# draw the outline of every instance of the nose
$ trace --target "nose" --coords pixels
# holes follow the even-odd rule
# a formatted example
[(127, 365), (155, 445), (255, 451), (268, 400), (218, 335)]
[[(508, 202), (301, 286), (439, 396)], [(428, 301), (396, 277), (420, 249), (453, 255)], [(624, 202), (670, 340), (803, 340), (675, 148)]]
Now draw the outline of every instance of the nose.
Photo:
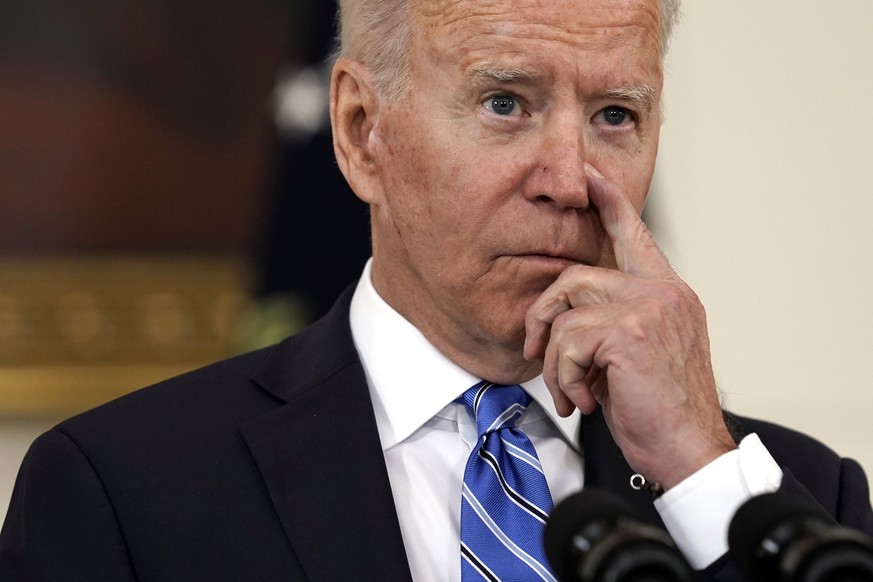
[(535, 153), (525, 189), (525, 197), (532, 201), (545, 202), (564, 208), (583, 210), (587, 209), (589, 205), (585, 167), (588, 155), (584, 123), (579, 114), (573, 113), (553, 117), (541, 129), (542, 133)]

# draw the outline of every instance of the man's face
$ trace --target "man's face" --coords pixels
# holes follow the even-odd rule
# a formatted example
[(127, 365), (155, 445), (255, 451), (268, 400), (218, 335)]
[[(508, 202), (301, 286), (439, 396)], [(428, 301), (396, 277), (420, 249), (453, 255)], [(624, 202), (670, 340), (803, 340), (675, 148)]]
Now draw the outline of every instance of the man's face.
[(374, 283), (380, 294), (451, 358), (483, 376), (481, 361), (501, 351), (520, 355), (524, 339), (524, 316), (531, 303), (568, 266), (579, 263), (614, 269), (614, 257), (596, 208), (588, 203), (585, 163), (620, 185), (638, 212), (642, 210), (654, 168), (660, 124), (661, 72), (658, 3), (650, 0), (413, 0), (415, 20), (410, 51), (412, 90), (407, 99), (382, 105), (370, 140), (376, 173), (373, 203)]

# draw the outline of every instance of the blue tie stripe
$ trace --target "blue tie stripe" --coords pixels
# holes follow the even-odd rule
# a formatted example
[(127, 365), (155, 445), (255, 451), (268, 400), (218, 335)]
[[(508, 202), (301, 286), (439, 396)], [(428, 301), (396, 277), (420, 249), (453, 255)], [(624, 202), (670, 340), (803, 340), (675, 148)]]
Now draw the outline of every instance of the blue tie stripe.
[(543, 524), (553, 505), (540, 462), (528, 437), (514, 426), (532, 399), (518, 386), (499, 386), (484, 382), (469, 389), (460, 399), (475, 416), (479, 438), (465, 469), (461, 513), (462, 580), (500, 580), (518, 582), (533, 580), (555, 581), (548, 568), (542, 545)]
[[(503, 473), (511, 487), (516, 488), (522, 487), (526, 489), (528, 499), (547, 512), (551, 510), (552, 500), (547, 487), (529, 487), (529, 483), (545, 483), (545, 478), (540, 464), (532, 445), (527, 437), (514, 429), (504, 429), (500, 439), (492, 439), (482, 448), (496, 455), (500, 455), (507, 459), (503, 465), (504, 469)], [(526, 455), (521, 463), (514, 461), (519, 457), (511, 453), (517, 449)], [(509, 452), (502, 444), (507, 443), (513, 447)], [(532, 458), (534, 464), (529, 463)]]
[(498, 417), (494, 421), (483, 433), (489, 433), (497, 430), (510, 423), (513, 423), (519, 418), (526, 408), (519, 404), (513, 404)]
[[(543, 564), (544, 560), (533, 557), (523, 549), (505, 533), (484, 508), (476, 497), (471, 494), (469, 488), (465, 487), (463, 499), (468, 502), (487, 528), (487, 532), (496, 536), (503, 546), (503, 549), (509, 552), (518, 559), (528, 566), (532, 571), (537, 573), (544, 580), (554, 580), (553, 576)], [(506, 580), (514, 581), (518, 578), (506, 578)], [(486, 539), (491, 536), (485, 534)]]
[(541, 465), (537, 457), (501, 438), (507, 453), (523, 462), (527, 463), (539, 473), (544, 475)]
[(490, 452), (484, 449), (480, 449), (480, 457), (490, 466), (501, 485), (504, 492), (507, 498), (521, 508), (529, 513), (533, 517), (544, 524), (548, 514), (542, 509), (519, 493), (508, 483), (496, 457)]
[(478, 559), (478, 557), (461, 541), (461, 551), (463, 559), (462, 566), (462, 571), (464, 571), (464, 579), (473, 579), (464, 568), (465, 564), (470, 567), (480, 576), (484, 579), (494, 582), (500, 582), (500, 579)]

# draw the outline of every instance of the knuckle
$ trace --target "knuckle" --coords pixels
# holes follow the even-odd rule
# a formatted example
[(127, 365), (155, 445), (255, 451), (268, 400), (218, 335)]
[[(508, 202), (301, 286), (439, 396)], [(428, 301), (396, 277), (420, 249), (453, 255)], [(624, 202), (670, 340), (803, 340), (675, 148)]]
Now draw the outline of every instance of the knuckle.
[(642, 341), (647, 338), (647, 321), (649, 318), (644, 316), (640, 311), (631, 311), (622, 316), (619, 323), (622, 334), (625, 340)]

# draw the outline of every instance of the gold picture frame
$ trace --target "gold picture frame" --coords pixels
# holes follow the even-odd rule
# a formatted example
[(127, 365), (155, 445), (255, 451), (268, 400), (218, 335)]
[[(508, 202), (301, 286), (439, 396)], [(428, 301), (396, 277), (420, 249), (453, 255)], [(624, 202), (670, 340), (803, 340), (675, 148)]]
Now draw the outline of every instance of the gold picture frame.
[(240, 348), (239, 319), (250, 303), (252, 271), (246, 259), (232, 255), (160, 254), (138, 255), (0, 256), (0, 416), (68, 415), (89, 408), (138, 388), (231, 355)]

